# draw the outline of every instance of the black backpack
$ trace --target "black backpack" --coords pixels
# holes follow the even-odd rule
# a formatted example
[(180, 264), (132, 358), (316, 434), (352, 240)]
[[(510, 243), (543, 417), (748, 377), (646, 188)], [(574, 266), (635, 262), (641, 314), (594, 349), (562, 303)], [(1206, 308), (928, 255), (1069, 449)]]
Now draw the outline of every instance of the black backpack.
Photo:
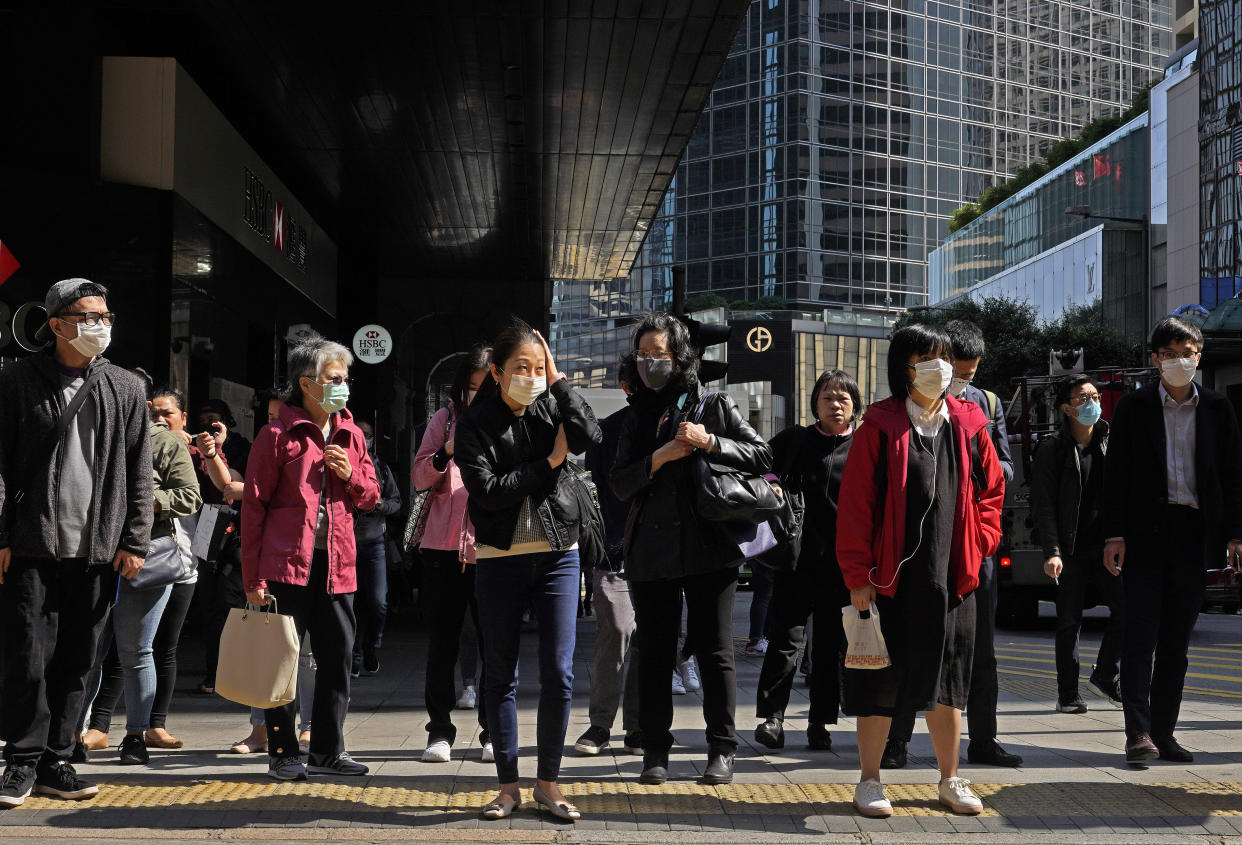
[(581, 569), (588, 572), (599, 566), (606, 564), (608, 560), (603, 518), (598, 503), (598, 494), (591, 474), (567, 458), (564, 465), (577, 501), (580, 521), (578, 544)]

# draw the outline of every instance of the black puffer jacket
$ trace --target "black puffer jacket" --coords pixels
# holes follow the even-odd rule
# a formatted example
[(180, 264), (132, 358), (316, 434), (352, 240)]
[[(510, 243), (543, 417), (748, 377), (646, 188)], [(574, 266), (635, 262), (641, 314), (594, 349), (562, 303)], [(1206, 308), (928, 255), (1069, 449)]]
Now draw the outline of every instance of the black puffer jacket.
[[(1040, 443), (1033, 456), (1030, 486), (1030, 500), (1034, 524), (1045, 558), (1075, 554), (1083, 494), (1079, 455), (1067, 421), (1062, 427)], [(1102, 420), (1093, 425), (1092, 446), (1098, 446), (1101, 455), (1107, 455), (1109, 424)], [(1095, 502), (1091, 505), (1097, 510), (1101, 510), (1102, 502)]]
[(478, 542), (503, 550), (509, 550), (523, 500), (531, 498), (552, 549), (567, 549), (578, 541), (579, 511), (572, 483), (563, 465), (553, 469), (548, 463), (559, 426), (563, 424), (570, 453), (580, 453), (601, 439), (600, 428), (588, 403), (562, 378), (520, 414), (515, 414), (498, 393), (472, 404), (460, 420), (455, 433), (454, 458), (469, 496), (468, 509)]
[[(698, 482), (694, 472), (697, 462), (694, 455), (665, 464), (651, 476), (652, 455), (656, 448), (672, 439), (680, 422), (693, 419), (703, 395), (701, 386), (695, 385), (661, 428), (656, 441), (640, 436), (641, 412), (632, 405), (620, 435), (617, 456), (610, 478), (612, 489), (619, 499), (632, 502), (627, 528), (625, 556), (627, 577), (635, 581), (667, 580), (738, 566), (743, 562), (736, 542), (727, 535), (722, 524), (701, 519), (694, 509), (694, 494)], [(772, 462), (772, 450), (742, 416), (731, 396), (719, 391), (708, 397), (701, 422), (708, 432), (717, 436), (719, 453), (712, 456), (712, 462), (757, 474), (768, 473)]]

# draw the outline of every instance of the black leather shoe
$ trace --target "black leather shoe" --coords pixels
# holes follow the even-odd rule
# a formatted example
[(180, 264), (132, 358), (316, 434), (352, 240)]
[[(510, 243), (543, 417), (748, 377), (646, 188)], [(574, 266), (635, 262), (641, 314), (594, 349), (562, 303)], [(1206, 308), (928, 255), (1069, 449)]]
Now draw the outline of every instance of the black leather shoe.
[(1021, 756), (1007, 752), (994, 740), (984, 744), (969, 743), (967, 751), (967, 758), (970, 763), (1007, 767), (1020, 767), (1023, 761)]
[(775, 717), (770, 717), (755, 729), (754, 735), (756, 742), (770, 749), (780, 749), (784, 747), (785, 742), (782, 722)]
[(1157, 758), (1161, 756), (1160, 751), (1146, 732), (1138, 732), (1127, 739), (1125, 750), (1125, 757), (1127, 762), (1135, 763)]
[(120, 745), (120, 765), (149, 765), (149, 754), (143, 735), (127, 734)]
[(882, 769), (901, 769), (906, 767), (907, 763), (907, 743), (903, 741), (889, 739), (886, 744), (880, 765)]
[(69, 762), (75, 764), (88, 762), (90, 758), (90, 754), (84, 742), (79, 738), (75, 743)]
[(1158, 736), (1152, 735), (1150, 739), (1158, 750), (1160, 759), (1172, 762), (1189, 763), (1194, 761), (1193, 754), (1178, 743), (1172, 735), (1164, 736)]
[(829, 730), (825, 725), (817, 724), (809, 724), (807, 730), (808, 748), (812, 750), (831, 750), (831, 739)]
[(658, 756), (653, 755), (644, 757), (643, 770), (639, 777), (639, 783), (658, 785), (665, 783), (668, 779), (668, 761), (667, 756)]
[(714, 754), (709, 755), (709, 763), (704, 773), (703, 782), (710, 785), (730, 784), (733, 779), (733, 772), (734, 752)]

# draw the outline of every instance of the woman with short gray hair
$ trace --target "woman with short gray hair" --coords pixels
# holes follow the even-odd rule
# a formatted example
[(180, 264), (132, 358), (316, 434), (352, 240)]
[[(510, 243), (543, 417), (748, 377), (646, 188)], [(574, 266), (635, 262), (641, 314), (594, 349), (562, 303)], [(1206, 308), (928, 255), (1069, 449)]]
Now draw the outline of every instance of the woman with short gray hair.
[(287, 362), (293, 391), (278, 416), (259, 433), (249, 455), (242, 509), (242, 568), (248, 603), (263, 605), (276, 598), (280, 612), (293, 617), (299, 638), (311, 631), (318, 669), (312, 711), (313, 729), (307, 763), (302, 760), (295, 731), (296, 702), (266, 711), (270, 776), (280, 780), (305, 780), (308, 772), (360, 776), (369, 769), (353, 760), (343, 746), (343, 722), (347, 709), (355, 627), (356, 555), (352, 513), (376, 508), (380, 493), (363, 435), (345, 408), (349, 393), (348, 369), (354, 358), (346, 347), (315, 335), (291, 349)]

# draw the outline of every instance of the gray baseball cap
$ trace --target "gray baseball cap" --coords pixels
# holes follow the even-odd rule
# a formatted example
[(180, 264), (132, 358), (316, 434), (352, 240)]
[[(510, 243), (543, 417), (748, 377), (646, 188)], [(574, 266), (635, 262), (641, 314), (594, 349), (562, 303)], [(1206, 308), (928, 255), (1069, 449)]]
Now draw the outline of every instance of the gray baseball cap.
[[(67, 307), (81, 298), (91, 296), (100, 296), (107, 299), (108, 292), (105, 286), (83, 278), (72, 278), (59, 281), (52, 285), (46, 295), (44, 306), (49, 321)], [(47, 320), (34, 334), (35, 340), (42, 342), (52, 341), (53, 336)]]

